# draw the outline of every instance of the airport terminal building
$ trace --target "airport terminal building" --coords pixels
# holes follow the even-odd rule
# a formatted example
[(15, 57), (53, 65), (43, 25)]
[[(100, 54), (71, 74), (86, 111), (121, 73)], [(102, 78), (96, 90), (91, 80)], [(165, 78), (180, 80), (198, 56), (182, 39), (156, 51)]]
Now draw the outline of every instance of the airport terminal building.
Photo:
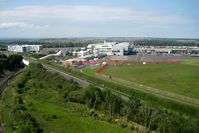
[(90, 44), (87, 46), (87, 50), (92, 52), (92, 53), (96, 55), (100, 54), (113, 55), (120, 55), (118, 56), (128, 55), (132, 50), (133, 49), (130, 43), (126, 42), (119, 43), (113, 42), (106, 42), (106, 41), (103, 43), (94, 44)]

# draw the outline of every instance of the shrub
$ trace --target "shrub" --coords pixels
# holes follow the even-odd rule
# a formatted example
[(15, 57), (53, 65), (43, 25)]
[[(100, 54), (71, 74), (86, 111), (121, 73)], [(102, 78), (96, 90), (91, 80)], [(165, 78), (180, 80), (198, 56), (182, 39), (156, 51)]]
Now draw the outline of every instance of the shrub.
[(68, 98), (71, 102), (75, 102), (79, 103), (84, 104), (85, 102), (83, 95), (84, 94), (80, 91), (71, 91), (68, 96)]

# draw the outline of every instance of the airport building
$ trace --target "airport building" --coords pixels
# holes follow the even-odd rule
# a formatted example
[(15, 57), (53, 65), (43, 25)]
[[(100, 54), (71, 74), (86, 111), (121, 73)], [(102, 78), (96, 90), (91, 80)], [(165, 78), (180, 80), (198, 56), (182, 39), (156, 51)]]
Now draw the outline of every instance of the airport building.
[(124, 43), (119, 43), (113, 46), (112, 49), (112, 54), (115, 55), (124, 56), (122, 55), (127, 55), (134, 49), (132, 49), (130, 44), (126, 42), (122, 42)]
[(132, 52), (132, 49), (130, 43), (126, 42), (121, 43), (111, 42), (106, 42), (106, 41), (103, 43), (94, 44), (90, 44), (87, 46), (87, 50), (94, 54), (95, 55), (103, 54), (106, 55), (121, 55), (119, 56), (127, 55), (131, 50)]
[(8, 47), (8, 51), (17, 52), (38, 52), (42, 50), (42, 45), (9, 45)]

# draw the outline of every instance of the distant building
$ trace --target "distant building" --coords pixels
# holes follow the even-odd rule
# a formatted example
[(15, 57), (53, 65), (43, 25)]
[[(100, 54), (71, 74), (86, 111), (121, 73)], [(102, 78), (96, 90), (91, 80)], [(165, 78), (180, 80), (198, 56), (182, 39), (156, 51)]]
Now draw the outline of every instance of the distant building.
[(189, 52), (187, 48), (177, 48), (170, 47), (166, 48), (156, 48), (155, 51), (157, 54), (188, 54)]
[(79, 64), (83, 64), (83, 62), (87, 61), (85, 59), (77, 58), (72, 58), (74, 59), (70, 59), (63, 61), (64, 66), (67, 67), (71, 67), (78, 64), (81, 65)]
[(89, 44), (87, 47), (87, 50), (94, 54), (95, 55), (103, 54), (106, 55), (121, 55), (119, 56), (127, 55), (132, 49), (130, 44), (126, 42), (120, 43), (112, 42), (108, 42), (104, 41), (104, 43), (93, 44)]
[(156, 48), (155, 51), (157, 54), (171, 54), (171, 51), (173, 50), (166, 48)]
[(199, 56), (199, 48), (195, 47), (197, 48), (193, 48), (190, 50), (190, 54), (198, 54)]
[(73, 56), (75, 56), (83, 58), (87, 56), (88, 55), (88, 51), (76, 51), (72, 52), (73, 54)]
[(17, 52), (38, 52), (42, 50), (42, 45), (9, 45), (8, 47), (8, 51)]
[(118, 55), (123, 56), (124, 55), (128, 55), (130, 51), (131, 53), (132, 49), (133, 48), (131, 48), (129, 43), (125, 42), (121, 43), (119, 43), (115, 45), (113, 45), (112, 50), (112, 54), (114, 55)]

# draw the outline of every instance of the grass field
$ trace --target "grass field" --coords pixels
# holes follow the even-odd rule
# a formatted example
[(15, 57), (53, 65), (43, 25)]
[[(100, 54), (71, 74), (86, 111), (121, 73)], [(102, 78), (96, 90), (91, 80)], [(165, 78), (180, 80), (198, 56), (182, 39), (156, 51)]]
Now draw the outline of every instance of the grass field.
[[(110, 75), (114, 78), (118, 78), (124, 80), (141, 84), (159, 89), (164, 90), (183, 95), (199, 99), (199, 73), (199, 61), (197, 60), (186, 60), (179, 64), (151, 64), (143, 65), (121, 66), (109, 66), (101, 73), (106, 75)], [(85, 68), (81, 71), (89, 76), (93, 76), (98, 77), (100, 76), (96, 76), (96, 72), (97, 68)]]
[(181, 64), (194, 65), (199, 67), (199, 60), (185, 60), (181, 62), (183, 63)]
[(97, 71), (99, 67), (89, 68), (91, 67), (82, 69), (82, 72), (87, 75), (91, 76), (95, 76), (96, 72)]
[[(107, 75), (111, 75), (113, 77), (120, 78), (120, 79), (145, 85), (159, 89), (160, 89), (187, 96), (199, 99), (199, 70), (198, 61), (185, 61), (181, 64), (152, 64), (142, 65), (122, 66), (110, 66), (105, 69), (102, 73)], [(93, 74), (94, 72), (93, 71), (95, 70), (88, 70), (84, 70), (85, 73), (89, 71), (90, 71), (89, 74)]]

